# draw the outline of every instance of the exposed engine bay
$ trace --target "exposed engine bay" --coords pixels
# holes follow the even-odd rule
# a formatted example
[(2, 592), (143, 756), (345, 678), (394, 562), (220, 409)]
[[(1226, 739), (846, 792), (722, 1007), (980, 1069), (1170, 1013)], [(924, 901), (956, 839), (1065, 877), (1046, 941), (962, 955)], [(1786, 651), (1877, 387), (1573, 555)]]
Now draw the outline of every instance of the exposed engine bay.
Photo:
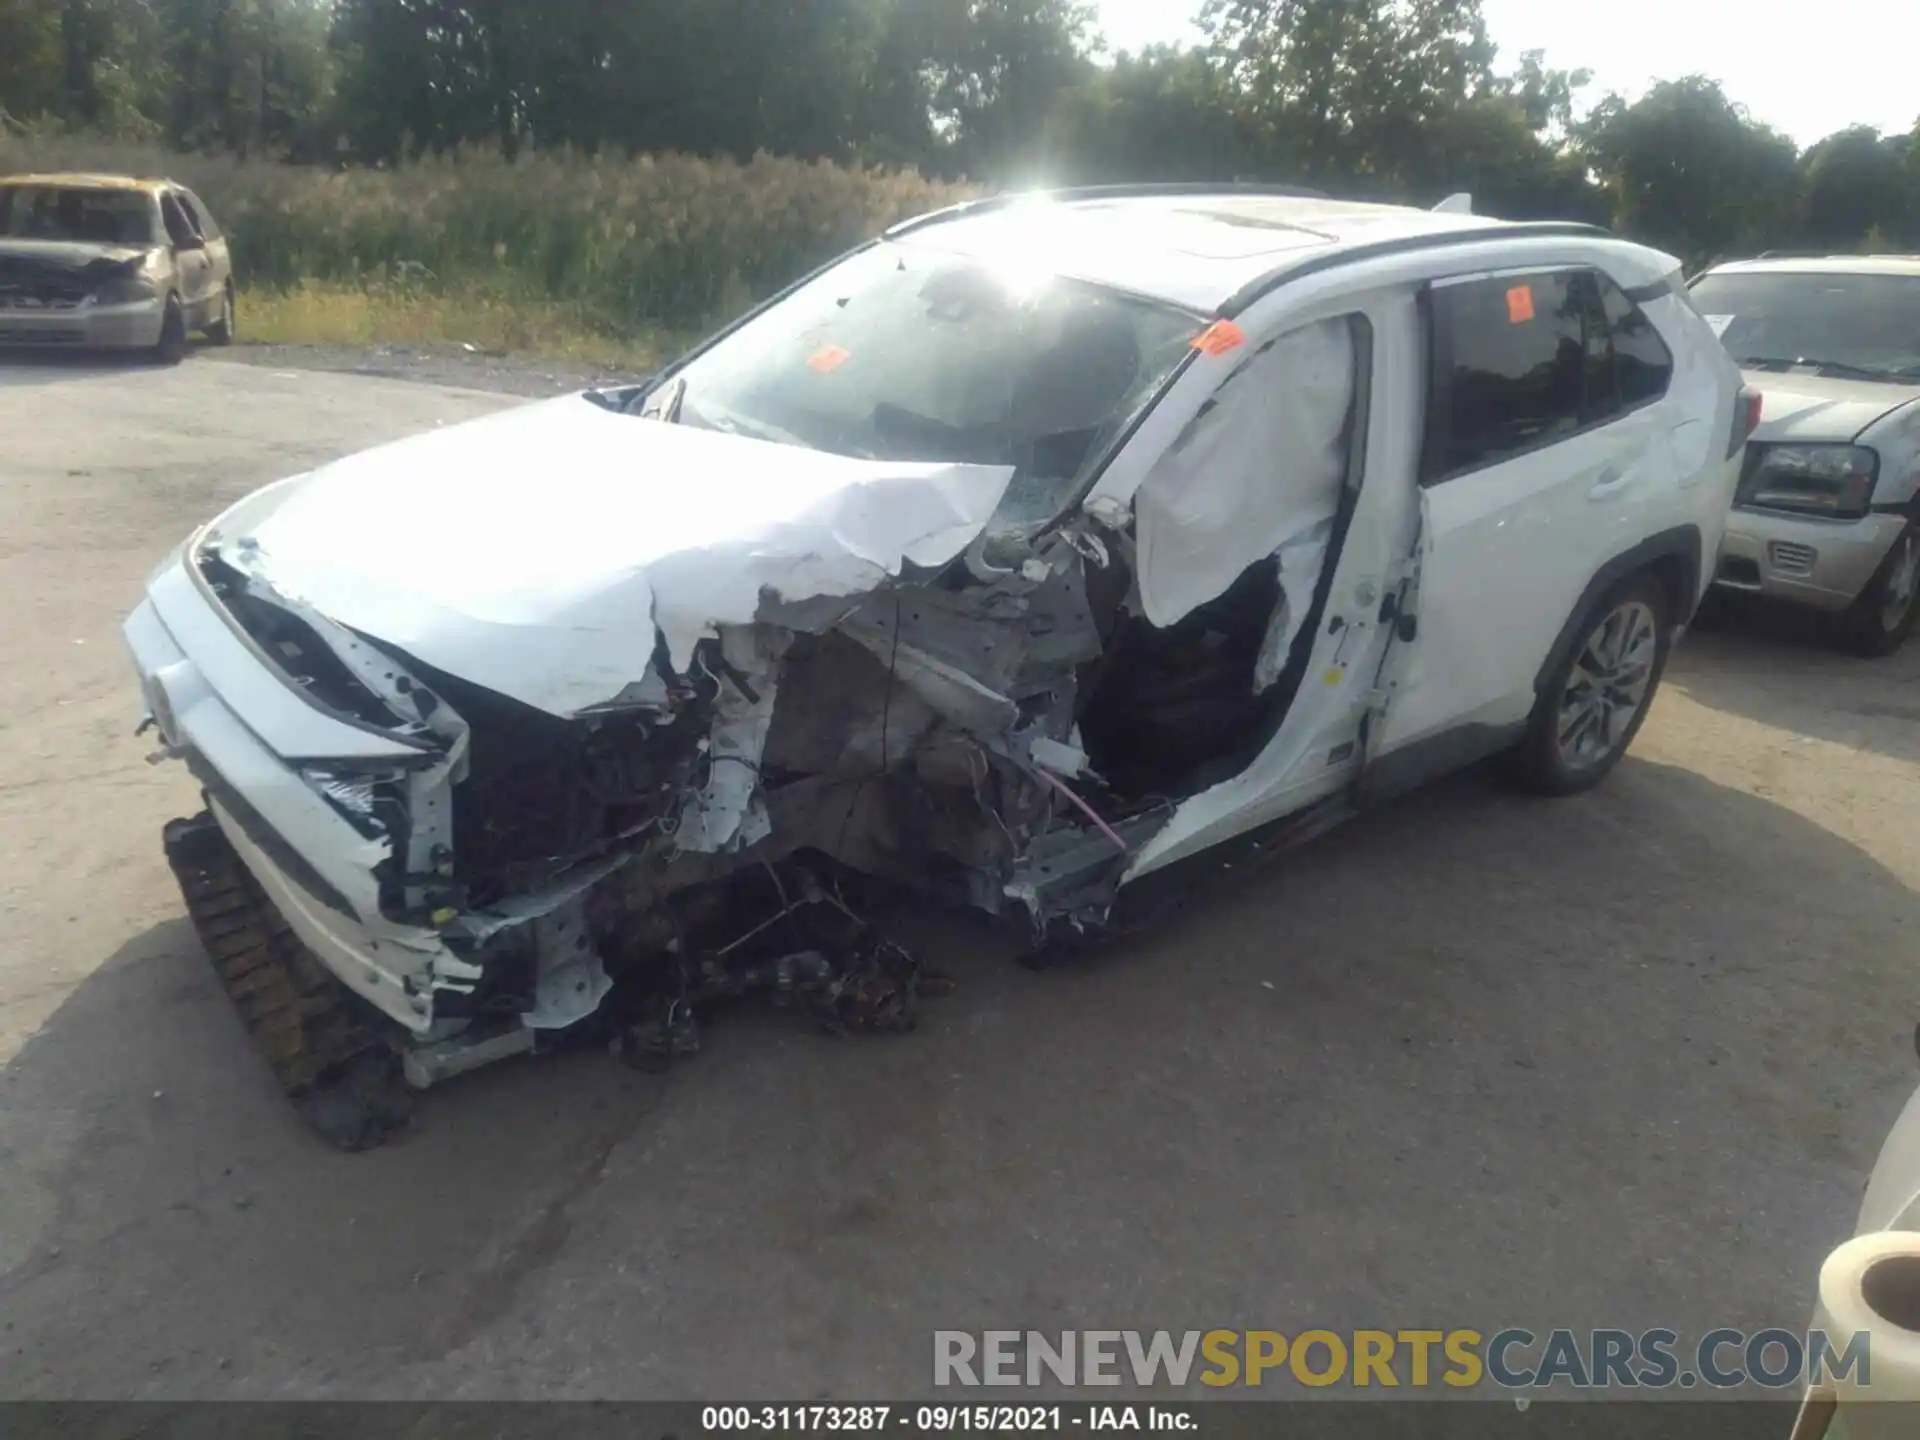
[(1287, 686), (1254, 687), (1261, 648), (1287, 604), (1272, 557), (1250, 567), (1226, 592), (1165, 630), (1138, 615), (1127, 537), (1079, 516), (1033, 538), (1000, 533), (943, 566), (891, 580), (866, 596), (763, 600), (754, 623), (722, 626), (675, 669), (660, 638), (644, 676), (607, 704), (564, 718), (485, 688), (338, 625), (250, 572), (251, 545), (203, 546), (194, 561), (212, 594), (294, 685), (342, 715), (421, 743), (419, 761), (385, 770), (308, 768), (306, 775), (384, 856), (375, 866), (384, 921), (436, 932), (459, 966), (408, 985), (406, 1076), (420, 1087), (586, 1022), (637, 1064), (655, 1065), (698, 1048), (698, 1017), (711, 1002), (761, 990), (835, 1031), (911, 1028), (924, 981), (912, 956), (869, 925), (853, 897), (875, 885), (1007, 917), (1034, 937), (1097, 926), (1106, 916), (1132, 853), (1168, 819), (1176, 800), (1236, 770), (1285, 708)]
[[(989, 463), (877, 459), (627, 414), (617, 397), (569, 397), (381, 448), (255, 493), (200, 532), (156, 578), (128, 632), (160, 730), (206, 786), (207, 823), (168, 840), (190, 907), (231, 990), (266, 960), (219, 953), (232, 916), (252, 907), (259, 937), (284, 930), (338, 980), (417, 1088), (568, 1035), (602, 1037), (640, 1064), (697, 1049), (699, 1016), (714, 1001), (763, 990), (834, 1030), (909, 1029), (926, 982), (912, 956), (866, 918), (889, 896), (982, 910), (1020, 927), (1036, 947), (1102, 926), (1137, 861), (1189, 800), (1231, 785), (1274, 738), (1298, 691), (1355, 494), (1353, 339), (1342, 321), (1258, 349), (1178, 437), (1126, 510), (1065, 507), (1042, 471)], [(335, 1028), (295, 976), (264, 1023), (300, 1031), (284, 1077), (337, 1072)], [(531, 491), (521, 480), (562, 444), (569, 462)], [(1286, 386), (1254, 385), (1285, 364)]]

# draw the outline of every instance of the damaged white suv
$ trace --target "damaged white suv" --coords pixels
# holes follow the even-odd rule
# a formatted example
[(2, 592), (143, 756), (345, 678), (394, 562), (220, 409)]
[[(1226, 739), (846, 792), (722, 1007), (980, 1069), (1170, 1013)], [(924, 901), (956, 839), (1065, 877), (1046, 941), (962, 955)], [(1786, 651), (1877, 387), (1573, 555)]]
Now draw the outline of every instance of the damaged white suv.
[(568, 1031), (610, 1034), (641, 1060), (692, 1049), (703, 1003), (762, 986), (842, 1029), (910, 1024), (918, 976), (911, 957), (860, 918), (862, 879), (1015, 917), (1039, 936), (1100, 926), (1124, 885), (1271, 821), (1300, 836), (1364, 803), (1499, 750), (1540, 789), (1569, 794), (1599, 781), (1628, 745), (1710, 573), (1754, 410), (1731, 360), (1682, 292), (1672, 258), (1579, 225), (1527, 225), (1280, 193), (1158, 188), (982, 201), (910, 222), (805, 279), (643, 386), (542, 402), (363, 453), (264, 489), (212, 521), (160, 567), (126, 628), (153, 722), (205, 787), (207, 814), (169, 827), (168, 850), (213, 960), (282, 1080), (344, 1144), (363, 1143), (390, 1121), (383, 1076), (395, 1063), (416, 1087)]

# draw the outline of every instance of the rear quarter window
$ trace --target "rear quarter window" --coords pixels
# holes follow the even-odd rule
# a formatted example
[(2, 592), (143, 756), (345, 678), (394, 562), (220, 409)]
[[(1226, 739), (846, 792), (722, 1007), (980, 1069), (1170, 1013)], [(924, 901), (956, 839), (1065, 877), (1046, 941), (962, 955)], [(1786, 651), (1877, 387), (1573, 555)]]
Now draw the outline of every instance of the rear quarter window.
[(1619, 286), (1603, 275), (1596, 275), (1608, 340), (1612, 353), (1612, 381), (1615, 398), (1621, 410), (1630, 409), (1664, 396), (1672, 377), (1673, 357), (1662, 336), (1649, 318)]
[(177, 192), (191, 219), (195, 222), (204, 238), (211, 241), (222, 237), (222, 231), (204, 202), (194, 193), (182, 187)]

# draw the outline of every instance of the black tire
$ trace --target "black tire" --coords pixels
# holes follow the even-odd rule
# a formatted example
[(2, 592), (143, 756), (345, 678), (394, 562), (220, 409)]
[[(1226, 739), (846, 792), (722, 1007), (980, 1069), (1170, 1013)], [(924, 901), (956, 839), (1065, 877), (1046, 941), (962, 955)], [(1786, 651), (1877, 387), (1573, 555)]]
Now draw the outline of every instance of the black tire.
[(183, 309), (177, 296), (168, 296), (159, 338), (152, 351), (153, 360), (162, 365), (178, 365), (185, 357), (188, 339)]
[(1916, 567), (1920, 567), (1920, 528), (1910, 521), (1899, 535), (1882, 564), (1851, 607), (1832, 621), (1829, 636), (1838, 648), (1868, 658), (1886, 657), (1899, 650), (1913, 631), (1920, 616), (1920, 578), (1916, 578)]
[[(1671, 597), (1658, 576), (1643, 571), (1610, 590), (1583, 615), (1576, 628), (1574, 645), (1542, 690), (1522, 741), (1509, 754), (1509, 774), (1523, 787), (1540, 794), (1564, 796), (1585, 792), (1600, 783), (1625, 754), (1645, 719), (1664, 672), (1672, 642)], [(1618, 635), (1619, 660), (1612, 664), (1606, 650), (1608, 635)], [(1637, 639), (1642, 625), (1651, 623), (1651, 656)], [(1645, 673), (1644, 688), (1637, 688), (1640, 673)]]
[(206, 327), (204, 333), (213, 344), (221, 346), (229, 345), (234, 341), (237, 325), (235, 291), (230, 280), (225, 286), (220, 311), (215, 321)]

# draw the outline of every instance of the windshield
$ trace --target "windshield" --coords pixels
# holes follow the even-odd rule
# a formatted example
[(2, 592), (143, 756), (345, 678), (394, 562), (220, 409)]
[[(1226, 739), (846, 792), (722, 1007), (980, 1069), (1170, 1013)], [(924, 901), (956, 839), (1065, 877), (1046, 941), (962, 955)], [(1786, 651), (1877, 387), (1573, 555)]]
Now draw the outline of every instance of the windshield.
[(1033, 525), (1050, 520), (1076, 496), (1083, 476), (1178, 367), (1203, 321), (1186, 312), (1055, 277), (1003, 274), (973, 259), (884, 242), (852, 256), (697, 357), (646, 398), (641, 413), (670, 415), (677, 403), (679, 421), (863, 458), (1013, 466), (1016, 474), (994, 522), (997, 529)]
[(1705, 276), (1691, 290), (1691, 300), (1717, 330), (1730, 353), (1742, 364), (1764, 367), (1776, 364), (1809, 364), (1870, 379), (1920, 379), (1920, 276), (1795, 272), (1762, 272)]
[(0, 187), (0, 237), (21, 239), (145, 246), (154, 242), (152, 204), (147, 194), (142, 191), (17, 185)]

